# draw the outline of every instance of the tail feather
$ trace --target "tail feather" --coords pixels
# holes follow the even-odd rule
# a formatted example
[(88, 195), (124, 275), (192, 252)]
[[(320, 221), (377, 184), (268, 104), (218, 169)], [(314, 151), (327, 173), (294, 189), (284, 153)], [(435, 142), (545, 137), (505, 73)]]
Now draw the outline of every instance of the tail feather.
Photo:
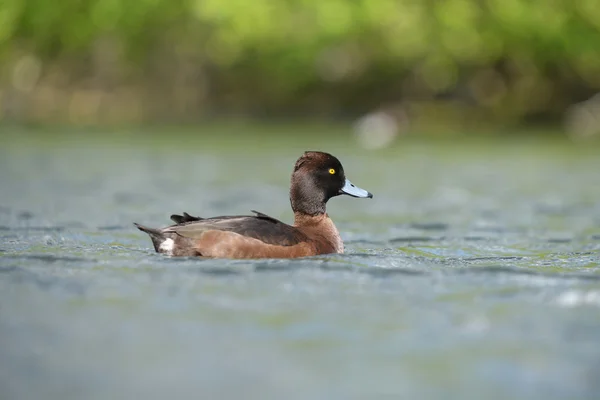
[(137, 223), (133, 224), (141, 231), (147, 233), (150, 237), (156, 252), (159, 252), (160, 246), (168, 237), (164, 234), (161, 230), (147, 227)]

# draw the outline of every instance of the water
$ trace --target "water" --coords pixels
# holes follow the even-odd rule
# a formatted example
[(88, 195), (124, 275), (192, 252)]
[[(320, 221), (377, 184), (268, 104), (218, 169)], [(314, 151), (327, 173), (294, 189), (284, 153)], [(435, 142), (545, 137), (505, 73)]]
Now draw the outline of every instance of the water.
[[(597, 398), (600, 388), (600, 162), (597, 149), (539, 140), (463, 144), (406, 142), (383, 152), (363, 152), (341, 136), (214, 136), (209, 139), (163, 135), (158, 139), (123, 135), (29, 136), (23, 133), (4, 138), (0, 155), (0, 389), (3, 399), (209, 398), (280, 399), (450, 398), (531, 399)], [(168, 215), (185, 211), (201, 216), (247, 213), (253, 208), (290, 222), (287, 187), (294, 160), (306, 149), (321, 149), (339, 155), (352, 182), (374, 193), (374, 200), (335, 198), (327, 209), (340, 229), (348, 253), (297, 260), (228, 261), (224, 260), (171, 259), (154, 253), (147, 237), (132, 226), (133, 221), (157, 227), (168, 223)]]

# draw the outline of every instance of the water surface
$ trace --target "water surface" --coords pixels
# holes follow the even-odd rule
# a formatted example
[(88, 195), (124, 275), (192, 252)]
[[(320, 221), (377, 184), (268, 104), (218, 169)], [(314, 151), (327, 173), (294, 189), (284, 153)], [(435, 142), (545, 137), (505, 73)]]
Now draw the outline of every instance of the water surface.
[[(42, 136), (24, 132), (5, 137), (0, 153), (0, 384), (3, 399), (209, 398), (280, 399), (451, 398), (596, 399), (600, 388), (600, 158), (594, 149), (546, 141), (490, 141), (473, 144), (405, 142), (385, 151), (369, 152), (356, 148), (350, 138), (318, 132), (307, 137), (214, 135), (207, 139), (166, 132), (158, 139), (107, 133)], [(335, 198), (327, 206), (346, 244), (346, 254), (294, 260), (231, 261), (166, 258), (153, 252), (148, 238), (132, 226), (134, 221), (157, 227), (168, 223), (168, 215), (185, 211), (195, 215), (247, 214), (252, 208), (290, 222), (287, 189), (293, 163), (303, 150), (328, 150), (340, 158), (351, 181), (375, 194), (374, 200)]]

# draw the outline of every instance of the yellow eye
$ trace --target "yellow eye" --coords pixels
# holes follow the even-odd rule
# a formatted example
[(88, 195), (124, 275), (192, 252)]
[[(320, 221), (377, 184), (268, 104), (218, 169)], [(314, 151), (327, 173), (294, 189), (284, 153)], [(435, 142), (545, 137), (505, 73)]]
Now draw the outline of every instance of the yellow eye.
[(331, 168), (329, 169), (329, 173), (333, 175), (333, 173), (334, 175), (336, 171), (334, 170), (336, 169)]

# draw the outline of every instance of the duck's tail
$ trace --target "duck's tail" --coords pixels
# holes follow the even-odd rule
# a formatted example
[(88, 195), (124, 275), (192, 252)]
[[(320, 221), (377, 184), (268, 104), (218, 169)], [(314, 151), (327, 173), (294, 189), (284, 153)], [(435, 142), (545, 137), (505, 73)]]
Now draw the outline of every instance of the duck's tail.
[(137, 223), (133, 224), (141, 231), (147, 233), (150, 237), (156, 252), (161, 252), (161, 245), (169, 238), (160, 230), (146, 227)]

